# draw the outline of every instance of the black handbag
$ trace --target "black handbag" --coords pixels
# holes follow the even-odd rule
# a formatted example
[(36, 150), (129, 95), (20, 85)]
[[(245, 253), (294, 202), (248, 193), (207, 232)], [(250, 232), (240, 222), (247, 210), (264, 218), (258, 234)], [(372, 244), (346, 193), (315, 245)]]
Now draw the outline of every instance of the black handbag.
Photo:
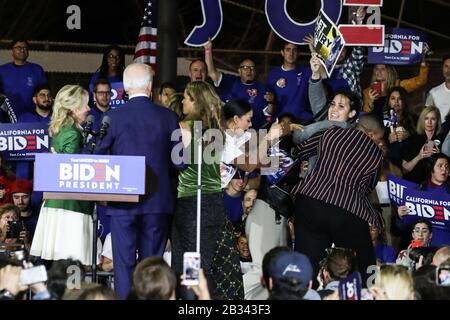
[(278, 181), (274, 184), (271, 185), (267, 183), (265, 186), (265, 200), (277, 214), (282, 216), (288, 219), (292, 217), (295, 209), (294, 204), (294, 200), (291, 194), (294, 187), (300, 182), (299, 172), (300, 174), (301, 160), (296, 160), (287, 173)]

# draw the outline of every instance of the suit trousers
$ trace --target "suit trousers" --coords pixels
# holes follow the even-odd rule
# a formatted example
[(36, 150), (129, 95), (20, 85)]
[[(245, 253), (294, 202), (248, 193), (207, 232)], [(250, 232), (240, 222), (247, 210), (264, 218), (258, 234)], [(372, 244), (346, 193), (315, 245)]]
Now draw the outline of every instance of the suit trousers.
[(115, 289), (120, 299), (126, 299), (131, 291), (132, 285), (132, 277), (134, 269), (139, 261), (152, 256), (162, 256), (165, 249), (169, 228), (169, 214), (161, 213), (157, 214), (153, 213), (152, 214), (124, 215), (110, 215), (110, 223), (112, 242)]
[(368, 223), (354, 214), (336, 206), (306, 196), (300, 195), (296, 201), (295, 218), (295, 250), (304, 254), (310, 258), (314, 271), (314, 281), (319, 269), (319, 262), (326, 257), (326, 253), (325, 249), (330, 247), (334, 243), (336, 247), (340, 247), (353, 249), (357, 255), (358, 266), (364, 286), (368, 276), (367, 271), (368, 266), (376, 264), (375, 255), (370, 235)]

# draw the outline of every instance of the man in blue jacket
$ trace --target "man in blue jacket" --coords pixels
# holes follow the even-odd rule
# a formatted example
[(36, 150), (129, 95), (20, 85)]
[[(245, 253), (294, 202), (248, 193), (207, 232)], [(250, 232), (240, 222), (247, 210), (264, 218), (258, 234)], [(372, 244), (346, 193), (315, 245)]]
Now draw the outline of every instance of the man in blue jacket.
[(142, 64), (131, 64), (124, 71), (124, 87), (129, 95), (129, 100), (124, 107), (109, 111), (110, 123), (105, 136), (102, 140), (97, 142), (96, 154), (105, 154), (109, 151), (113, 155), (145, 156), (146, 166), (146, 194), (140, 197), (139, 203), (109, 202), (107, 213), (110, 217), (114, 263), (115, 288), (120, 298), (125, 299), (129, 294), (132, 284), (132, 274), (137, 262), (151, 256), (163, 255), (169, 229), (169, 216), (173, 213), (175, 199), (172, 191), (170, 175), (172, 165), (171, 155), (173, 147), (181, 143), (181, 133), (179, 140), (171, 141), (172, 133), (179, 128), (177, 115), (173, 111), (155, 104), (150, 100), (153, 76), (153, 72), (149, 66)]

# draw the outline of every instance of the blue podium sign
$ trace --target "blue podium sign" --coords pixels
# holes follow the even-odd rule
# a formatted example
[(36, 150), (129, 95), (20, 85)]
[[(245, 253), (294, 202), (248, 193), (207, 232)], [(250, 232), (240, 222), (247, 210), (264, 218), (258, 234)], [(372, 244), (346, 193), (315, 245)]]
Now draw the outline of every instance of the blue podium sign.
[(115, 156), (95, 155), (73, 154), (37, 154), (35, 162), (34, 179), (34, 190), (39, 191), (69, 193), (121, 194), (128, 195), (141, 195), (145, 194), (145, 157), (139, 156)]

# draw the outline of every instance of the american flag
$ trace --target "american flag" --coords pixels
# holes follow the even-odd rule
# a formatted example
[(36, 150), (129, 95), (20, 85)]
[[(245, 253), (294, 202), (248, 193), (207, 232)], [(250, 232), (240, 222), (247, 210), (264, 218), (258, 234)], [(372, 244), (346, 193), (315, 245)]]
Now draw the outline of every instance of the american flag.
[(158, 0), (149, 0), (146, 6), (143, 18), (141, 25), (138, 42), (135, 50), (134, 59), (134, 63), (144, 63), (150, 65), (154, 71), (156, 67), (157, 32)]

